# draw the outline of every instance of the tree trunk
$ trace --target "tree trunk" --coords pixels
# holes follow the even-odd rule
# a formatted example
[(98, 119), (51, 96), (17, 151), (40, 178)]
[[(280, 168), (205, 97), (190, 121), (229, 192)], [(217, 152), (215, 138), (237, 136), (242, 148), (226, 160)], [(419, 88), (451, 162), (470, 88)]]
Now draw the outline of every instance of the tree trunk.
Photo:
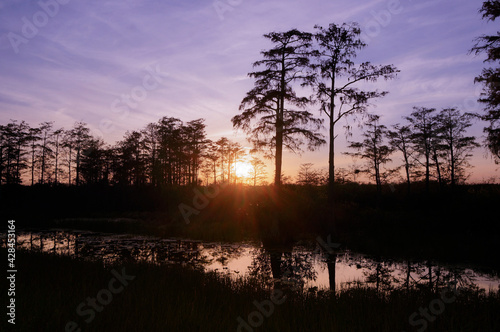
[(35, 164), (34, 166), (35, 161), (34, 163), (35, 155), (35, 147), (33, 142), (32, 147), (32, 163), (31, 167), (32, 165), (31, 183), (32, 187), (34, 184), (34, 170)]
[(407, 153), (405, 148), (404, 154), (405, 168), (406, 177), (407, 181), (407, 193), (410, 194), (410, 188), (411, 184), (410, 179), (410, 174), (409, 169), (410, 167)]
[[(6, 179), (6, 183), (9, 184), (10, 184), (11, 172), (11, 149), (9, 146), (7, 153), (7, 158)], [(33, 186), (33, 183), (32, 184)]]
[(281, 279), (282, 276), (281, 269), (282, 252), (271, 250), (270, 253), (271, 269), (272, 275), (274, 279)]
[(333, 198), (334, 192), (335, 173), (334, 158), (334, 148), (335, 132), (334, 128), (335, 124), (334, 120), (335, 102), (335, 96), (334, 92), (335, 86), (335, 75), (336, 69), (334, 65), (332, 72), (331, 85), (330, 90), (331, 94), (330, 98), (329, 121), (329, 160), (328, 158), (329, 166), (329, 172), (328, 189), (327, 196), (328, 204), (332, 210), (332, 217), (333, 215), (333, 206), (334, 202)]
[(437, 151), (435, 147), (433, 153), (433, 158), (436, 165), (436, 169), (438, 177), (438, 181), (440, 188), (442, 185), (442, 180), (440, 166), (437, 154)]
[(56, 186), (58, 182), (58, 165), (59, 147), (59, 136), (57, 136), (56, 140), (56, 144), (55, 161), (55, 179), (54, 179)]
[(217, 184), (216, 175), (216, 164), (214, 160), (213, 168), (214, 184)]
[(411, 264), (409, 260), (407, 262), (407, 269), (406, 280), (405, 285), (406, 283), (406, 289), (408, 293), (409, 291), (410, 284), (411, 270)]
[(430, 151), (427, 151), (426, 154), (425, 159), (426, 157), (426, 163), (425, 168), (426, 166), (425, 177), (425, 184), (427, 194), (429, 191), (430, 173)]
[(43, 184), (44, 182), (45, 165), (46, 147), (46, 143), (47, 135), (46, 132), (43, 139), (42, 152), (42, 157), (41, 170), (41, 174), (40, 183)]
[(453, 189), (455, 186), (455, 159), (453, 145), (453, 137), (452, 130), (450, 130), (450, 155), (451, 161), (450, 159), (451, 177), (451, 185)]
[(76, 165), (76, 185), (79, 186), (80, 182), (79, 183), (80, 167), (80, 147), (77, 148)]
[(275, 174), (274, 185), (276, 186), (280, 186), (281, 184), (281, 179), (282, 159), (282, 155), (283, 133), (283, 127), (282, 114), (278, 114), (277, 118), (276, 131), (276, 141), (275, 164)]
[(331, 291), (335, 292), (336, 288), (336, 275), (335, 271), (336, 267), (336, 254), (334, 253), (332, 254), (328, 254), (327, 261), (327, 265), (329, 280), (329, 286)]
[[(17, 157), (16, 168), (16, 175), (17, 181), (15, 182), (21, 183), (20, 172), (20, 163), (21, 149), (22, 149), (21, 145), (18, 145)], [(0, 176), (1, 178), (1, 173)]]
[(71, 154), (72, 150), (70, 145), (69, 148), (69, 152), (68, 169), (68, 184), (70, 187), (71, 183)]

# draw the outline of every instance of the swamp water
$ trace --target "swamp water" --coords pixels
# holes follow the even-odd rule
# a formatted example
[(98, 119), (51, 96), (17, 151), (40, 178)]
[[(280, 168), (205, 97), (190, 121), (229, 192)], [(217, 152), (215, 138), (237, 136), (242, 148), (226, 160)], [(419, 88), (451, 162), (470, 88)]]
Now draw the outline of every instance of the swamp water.
[[(358, 285), (372, 287), (382, 290), (417, 287), (437, 288), (452, 284), (461, 287), (483, 288), (485, 291), (498, 290), (500, 280), (498, 276), (465, 266), (455, 265), (444, 265), (429, 261), (404, 261), (373, 257), (345, 250), (324, 249), (324, 241), (284, 248), (265, 248), (259, 243), (230, 243), (208, 242), (172, 238), (166, 239), (146, 236), (102, 233), (68, 230), (53, 230), (17, 231), (17, 249), (39, 251), (78, 258), (101, 261), (105, 264), (119, 263), (123, 261), (147, 262), (153, 264), (179, 264), (208, 272), (213, 271), (233, 277), (253, 277), (265, 284), (280, 282), (287, 283), (297, 288), (307, 291), (344, 288)], [(2, 247), (6, 246), (6, 235), (2, 234)]]

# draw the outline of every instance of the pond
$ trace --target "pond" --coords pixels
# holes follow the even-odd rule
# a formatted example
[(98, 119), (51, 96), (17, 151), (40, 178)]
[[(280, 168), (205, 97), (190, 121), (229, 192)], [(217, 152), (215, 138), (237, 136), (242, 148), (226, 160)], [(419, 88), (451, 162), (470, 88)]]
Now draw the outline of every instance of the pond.
[[(398, 288), (441, 287), (452, 284), (462, 287), (478, 287), (486, 291), (498, 290), (500, 279), (497, 274), (486, 273), (467, 266), (442, 264), (431, 261), (404, 261), (370, 256), (345, 250), (339, 250), (324, 246), (326, 242), (319, 238), (316, 243), (304, 243), (288, 247), (274, 248), (265, 248), (262, 244), (249, 242), (235, 243), (206, 242), (174, 238), (159, 238), (147, 236), (101, 233), (70, 230), (53, 229), (49, 230), (19, 231), (17, 235), (17, 246), (24, 249), (100, 261), (106, 264), (129, 261), (146, 262), (152, 264), (178, 264), (206, 271), (213, 271), (236, 278), (243, 277), (252, 277), (264, 284), (283, 283), (305, 291), (332, 290), (359, 285), (385, 290)], [(6, 237), (4, 233), (2, 247), (6, 246)]]

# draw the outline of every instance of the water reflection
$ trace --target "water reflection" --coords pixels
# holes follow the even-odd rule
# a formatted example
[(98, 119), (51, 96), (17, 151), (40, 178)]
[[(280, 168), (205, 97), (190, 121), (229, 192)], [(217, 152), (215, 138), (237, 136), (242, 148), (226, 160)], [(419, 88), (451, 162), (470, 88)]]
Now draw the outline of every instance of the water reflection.
[[(334, 291), (340, 288), (359, 286), (372, 287), (379, 291), (388, 291), (396, 289), (425, 289), (436, 290), (453, 285), (470, 288), (497, 289), (500, 283), (498, 276), (479, 272), (463, 266), (444, 266), (431, 261), (398, 261), (367, 256), (347, 251), (323, 252), (314, 247), (295, 246), (265, 247), (259, 244), (246, 243), (228, 244), (177, 239), (166, 239), (142, 236), (121, 235), (90, 232), (58, 230), (19, 232), (17, 238), (19, 248), (100, 261), (107, 264), (123, 261), (147, 262), (151, 264), (178, 264), (205, 271), (214, 271), (235, 277), (246, 276), (253, 278), (261, 285), (307, 291), (313, 291), (329, 289)], [(2, 246), (6, 248), (6, 234), (2, 235)]]
[(266, 285), (272, 285), (282, 288), (288, 288), (303, 289), (308, 284), (314, 284), (317, 278), (317, 271), (314, 265), (313, 257), (313, 253), (300, 250), (295, 250), (291, 247), (273, 248), (260, 247), (253, 249), (250, 253), (252, 257), (252, 262), (248, 269), (248, 275)]

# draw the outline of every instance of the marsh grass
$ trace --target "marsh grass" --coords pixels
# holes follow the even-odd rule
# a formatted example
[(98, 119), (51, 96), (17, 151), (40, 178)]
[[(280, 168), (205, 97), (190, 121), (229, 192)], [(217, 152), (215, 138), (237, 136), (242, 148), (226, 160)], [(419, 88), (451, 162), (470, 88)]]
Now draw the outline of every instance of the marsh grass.
[[(251, 278), (233, 280), (228, 277), (177, 266), (158, 266), (132, 263), (122, 266), (104, 266), (100, 263), (76, 260), (70, 258), (37, 253), (17, 252), (18, 273), (16, 289), (17, 317), (16, 331), (63, 331), (67, 321), (75, 321), (85, 331), (236, 331), (239, 315), (246, 321), (249, 314), (257, 309), (252, 302), (270, 299), (270, 290)], [(373, 289), (355, 287), (340, 289), (336, 294), (322, 290), (300, 292), (282, 289), (287, 297), (283, 304), (276, 305), (273, 312), (256, 331), (417, 331), (408, 322), (409, 316), (420, 307), (427, 307), (432, 300), (440, 296), (434, 292), (418, 290), (397, 290), (390, 293), (380, 293)], [(429, 324), (427, 331), (500, 331), (500, 296), (498, 292), (487, 293), (477, 290), (463, 289), (454, 303), (446, 304), (445, 311)], [(109, 272), (114, 268), (119, 271), (124, 267), (128, 275), (136, 276), (121, 293), (114, 295), (113, 300), (88, 324), (76, 312), (77, 306), (88, 297), (95, 297), (99, 290), (108, 287), (109, 280), (114, 276)], [(4, 319), (2, 331), (8, 328)], [(6, 251), (1, 249), (2, 257), (6, 256)]]

